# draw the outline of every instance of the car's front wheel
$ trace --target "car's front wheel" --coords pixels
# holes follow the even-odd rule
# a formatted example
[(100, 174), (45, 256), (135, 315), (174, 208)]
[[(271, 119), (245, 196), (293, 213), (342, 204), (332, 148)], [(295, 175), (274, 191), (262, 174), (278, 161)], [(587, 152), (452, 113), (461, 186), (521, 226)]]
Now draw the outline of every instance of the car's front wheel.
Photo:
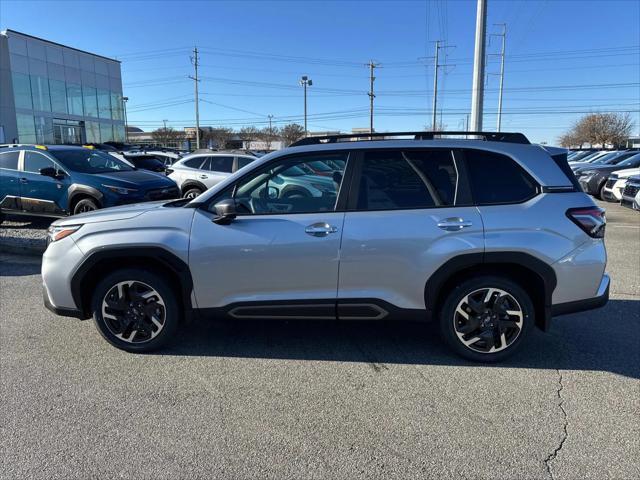
[(456, 353), (468, 359), (483, 362), (494, 362), (502, 360), (514, 353), (521, 345), (534, 321), (534, 307), (529, 295), (516, 283), (507, 278), (490, 276), (481, 276), (463, 282), (452, 290), (447, 297), (440, 312), (440, 328), (443, 338)]
[(110, 274), (99, 283), (94, 292), (92, 303), (93, 318), (99, 331), (105, 339), (115, 347), (132, 352), (144, 352), (158, 349), (172, 339), (178, 325), (180, 312), (179, 303), (168, 284), (161, 274), (144, 270), (122, 269)]
[(73, 215), (89, 212), (99, 209), (98, 203), (94, 200), (90, 198), (83, 198), (77, 202), (74, 206), (73, 211)]

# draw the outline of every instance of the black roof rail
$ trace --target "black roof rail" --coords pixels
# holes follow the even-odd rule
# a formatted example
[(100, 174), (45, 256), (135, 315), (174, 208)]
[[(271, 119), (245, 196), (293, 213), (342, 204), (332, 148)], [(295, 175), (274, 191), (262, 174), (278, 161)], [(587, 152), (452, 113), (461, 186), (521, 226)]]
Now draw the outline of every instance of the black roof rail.
[(290, 145), (291, 147), (298, 146), (328, 143), (335, 143), (343, 141), (393, 140), (400, 136), (411, 136), (415, 140), (432, 140), (437, 137), (454, 136), (474, 137), (473, 140), (479, 137), (483, 140), (509, 143), (530, 144), (526, 136), (521, 133), (497, 132), (477, 132), (455, 131), (416, 131), (414, 132), (383, 132), (343, 134), (323, 136), (316, 136), (306, 137), (295, 142)]

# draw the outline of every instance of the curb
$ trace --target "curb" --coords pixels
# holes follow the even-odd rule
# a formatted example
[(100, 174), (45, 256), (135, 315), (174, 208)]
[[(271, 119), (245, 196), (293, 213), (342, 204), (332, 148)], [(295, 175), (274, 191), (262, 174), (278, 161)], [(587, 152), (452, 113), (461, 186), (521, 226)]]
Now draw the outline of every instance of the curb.
[(0, 252), (26, 256), (30, 256), (41, 257), (46, 249), (46, 243), (43, 241), (9, 241), (0, 238)]

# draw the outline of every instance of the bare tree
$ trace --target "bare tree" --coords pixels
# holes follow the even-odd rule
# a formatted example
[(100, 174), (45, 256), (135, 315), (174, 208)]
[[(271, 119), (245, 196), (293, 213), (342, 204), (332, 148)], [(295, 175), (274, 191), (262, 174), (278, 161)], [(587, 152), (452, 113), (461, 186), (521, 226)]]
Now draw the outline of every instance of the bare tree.
[(254, 126), (248, 126), (243, 128), (239, 131), (239, 135), (244, 144), (244, 148), (248, 149), (250, 147), (250, 143), (260, 139), (260, 131)]
[(271, 150), (271, 146), (273, 142), (277, 139), (278, 133), (278, 127), (271, 127), (267, 126), (260, 131), (260, 140), (264, 142), (266, 150)]
[(287, 146), (304, 137), (305, 133), (304, 128), (298, 124), (292, 123), (287, 125), (286, 125), (280, 129), (279, 135)]
[(165, 147), (170, 146), (178, 142), (182, 135), (179, 131), (176, 130), (171, 127), (165, 127), (154, 130), (151, 135), (155, 142)]
[(605, 146), (608, 145), (618, 146), (623, 144), (629, 136), (634, 126), (634, 124), (629, 113), (595, 113), (586, 115), (576, 122), (575, 122), (570, 131), (560, 138), (561, 144), (578, 145), (582, 146), (584, 144)]
[(209, 131), (205, 133), (205, 141), (212, 140), (216, 144), (216, 148), (220, 150), (226, 149), (233, 135), (233, 129), (225, 127), (221, 127), (219, 128), (213, 128)]

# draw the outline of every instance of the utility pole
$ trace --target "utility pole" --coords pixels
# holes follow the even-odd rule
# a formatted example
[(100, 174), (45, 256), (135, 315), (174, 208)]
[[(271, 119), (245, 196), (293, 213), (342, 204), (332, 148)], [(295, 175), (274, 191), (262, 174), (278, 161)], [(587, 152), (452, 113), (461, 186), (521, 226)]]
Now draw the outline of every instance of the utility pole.
[(370, 89), (368, 95), (370, 98), (370, 125), (369, 129), (370, 133), (374, 133), (374, 100), (375, 96), (374, 91), (374, 82), (375, 78), (374, 73), (374, 69), (381, 65), (378, 63), (374, 63), (372, 59), (368, 64), (370, 71)]
[(505, 55), (506, 37), (506, 24), (497, 24), (503, 27), (502, 33), (497, 35), (502, 37), (502, 46), (500, 55), (501, 57), (500, 75), (499, 94), (498, 102), (497, 125), (497, 132), (501, 132), (501, 126), (502, 104), (503, 94), (504, 72)]
[(477, 10), (476, 27), (473, 77), (472, 90), (471, 121), (470, 129), (473, 131), (482, 131), (483, 109), (484, 81), (485, 61), (485, 50), (486, 44), (485, 40), (487, 11), (486, 0), (477, 0)]
[(169, 121), (165, 119), (161, 120), (163, 121), (165, 131), (167, 128), (167, 121)]
[(436, 119), (437, 103), (438, 79), (439, 59), (440, 42), (438, 39), (435, 43), (434, 81), (433, 103), (432, 118), (432, 131), (436, 131), (437, 129)]
[(196, 127), (196, 149), (200, 149), (200, 136), (199, 113), (199, 103), (198, 82), (199, 84), (198, 71), (199, 62), (198, 55), (198, 51), (197, 47), (194, 47), (194, 55), (191, 59), (194, 69), (195, 75), (188, 77), (194, 80), (195, 88), (195, 105)]
[(307, 87), (313, 85), (312, 80), (305, 75), (301, 77), (300, 84), (304, 89), (304, 132), (305, 138), (308, 134), (307, 123)]
[(269, 127), (267, 144), (268, 146), (267, 150), (271, 150), (271, 144), (273, 140), (272, 120), (274, 116), (271, 114), (268, 115), (269, 123)]

